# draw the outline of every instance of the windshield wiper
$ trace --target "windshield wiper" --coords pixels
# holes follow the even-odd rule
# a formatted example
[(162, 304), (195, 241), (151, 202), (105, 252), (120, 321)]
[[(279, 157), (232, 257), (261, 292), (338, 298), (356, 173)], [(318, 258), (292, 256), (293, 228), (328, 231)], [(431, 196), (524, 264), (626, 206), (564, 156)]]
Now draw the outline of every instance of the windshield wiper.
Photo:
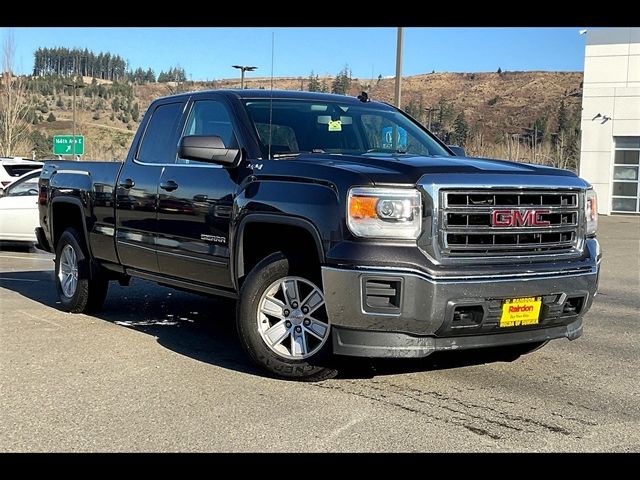
[(326, 153), (323, 149), (317, 148), (315, 148), (310, 151), (285, 152), (281, 153), (272, 154), (272, 158), (276, 159), (279, 158), (284, 158), (293, 156), (297, 156), (301, 154), (322, 154)]
[(371, 148), (373, 149), (369, 149), (363, 154), (372, 153), (379, 153), (400, 154), (406, 154), (408, 150), (404, 149), (404, 150), (399, 148), (394, 150), (395, 149), (375, 148)]

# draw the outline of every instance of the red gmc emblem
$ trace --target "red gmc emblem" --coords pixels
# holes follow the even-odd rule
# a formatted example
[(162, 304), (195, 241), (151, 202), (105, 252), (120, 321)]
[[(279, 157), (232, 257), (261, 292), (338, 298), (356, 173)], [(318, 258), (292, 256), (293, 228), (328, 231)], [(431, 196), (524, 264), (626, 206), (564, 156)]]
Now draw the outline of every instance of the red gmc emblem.
[(546, 227), (550, 225), (550, 222), (545, 220), (541, 220), (541, 215), (549, 214), (550, 210), (516, 210), (504, 209), (502, 210), (495, 210), (492, 212), (491, 221), (492, 226), (497, 227)]

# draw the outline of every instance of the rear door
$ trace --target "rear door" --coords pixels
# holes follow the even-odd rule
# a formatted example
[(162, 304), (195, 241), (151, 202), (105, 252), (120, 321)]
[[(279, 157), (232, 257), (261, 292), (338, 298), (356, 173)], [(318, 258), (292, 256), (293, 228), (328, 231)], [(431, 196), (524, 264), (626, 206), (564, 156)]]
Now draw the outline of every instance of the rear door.
[[(232, 287), (229, 265), (229, 227), (234, 194), (237, 188), (238, 168), (227, 168), (209, 163), (177, 158), (176, 163), (165, 167), (160, 179), (157, 246), (159, 270), (162, 274), (216, 286)], [(191, 105), (184, 129), (183, 135), (219, 135), (228, 148), (238, 148), (237, 136), (232, 115), (224, 98), (215, 94), (200, 96)]]
[(116, 229), (117, 250), (120, 262), (124, 266), (150, 272), (159, 272), (156, 252), (158, 187), (163, 168), (167, 165), (175, 163), (176, 149), (182, 126), (186, 99), (169, 99), (155, 105), (138, 146), (134, 152), (134, 145), (120, 174), (116, 191)]
[(38, 189), (38, 183), (40, 172), (34, 172), (15, 182), (5, 190), (5, 196), (0, 198), (0, 240), (25, 241), (36, 241), (35, 233), (35, 229), (39, 224), (37, 201)]

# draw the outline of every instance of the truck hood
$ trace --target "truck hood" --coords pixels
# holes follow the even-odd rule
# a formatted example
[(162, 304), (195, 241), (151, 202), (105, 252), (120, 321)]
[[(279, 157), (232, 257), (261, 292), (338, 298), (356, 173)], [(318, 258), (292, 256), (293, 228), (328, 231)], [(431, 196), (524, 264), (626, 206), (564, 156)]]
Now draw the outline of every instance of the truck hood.
[(468, 157), (442, 156), (427, 157), (423, 156), (397, 155), (362, 155), (358, 156), (344, 155), (315, 154), (307, 155), (303, 154), (297, 157), (296, 161), (307, 161), (343, 169), (367, 175), (373, 183), (414, 184), (425, 174), (500, 174), (561, 176), (566, 177), (577, 177), (573, 172), (556, 168), (494, 159), (485, 159)]

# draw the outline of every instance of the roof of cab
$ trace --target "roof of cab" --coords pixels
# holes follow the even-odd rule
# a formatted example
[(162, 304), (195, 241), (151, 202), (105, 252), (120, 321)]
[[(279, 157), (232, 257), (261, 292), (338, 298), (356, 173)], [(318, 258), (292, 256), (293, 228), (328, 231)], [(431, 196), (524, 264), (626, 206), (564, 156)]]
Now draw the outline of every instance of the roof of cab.
[[(195, 97), (207, 94), (214, 93), (220, 94), (237, 99), (295, 99), (315, 101), (328, 101), (355, 104), (363, 104), (357, 97), (326, 93), (284, 90), (250, 89), (221, 89), (219, 90), (204, 90), (182, 93), (170, 96), (162, 97), (162, 99), (172, 98)], [(372, 101), (365, 103), (375, 104), (378, 106), (390, 107), (387, 103)]]

